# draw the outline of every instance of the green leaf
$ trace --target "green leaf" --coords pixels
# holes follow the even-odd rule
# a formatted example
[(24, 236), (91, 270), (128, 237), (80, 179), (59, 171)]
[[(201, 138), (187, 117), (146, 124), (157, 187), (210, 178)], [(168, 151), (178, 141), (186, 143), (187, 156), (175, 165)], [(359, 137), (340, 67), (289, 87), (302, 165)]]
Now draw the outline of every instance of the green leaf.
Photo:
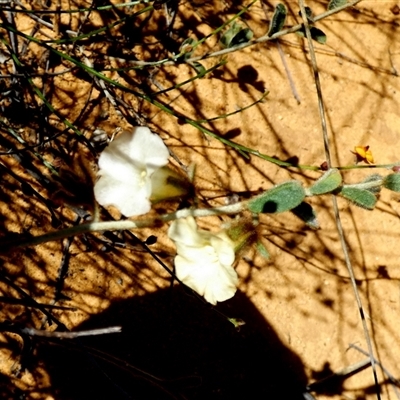
[(377, 200), (376, 196), (368, 190), (354, 187), (343, 186), (339, 194), (353, 203), (358, 206), (366, 209), (371, 210), (375, 207)]
[(258, 213), (279, 213), (291, 210), (299, 205), (305, 199), (305, 191), (300, 182), (298, 181), (288, 181), (276, 186), (251, 200), (248, 203), (248, 208), (251, 212)]
[(279, 3), (276, 7), (269, 27), (268, 34), (267, 34), (269, 37), (283, 29), (287, 14), (287, 10), (285, 6), (283, 4)]
[(197, 42), (192, 38), (186, 38), (182, 43), (179, 49), (179, 52), (182, 53), (182, 59), (185, 60), (191, 58), (194, 50), (194, 44)]
[(342, 177), (338, 169), (333, 168), (329, 170), (322, 175), (309, 189), (310, 195), (320, 195), (331, 192), (336, 189), (341, 185), (342, 181)]
[(237, 330), (240, 330), (240, 327), (246, 324), (247, 323), (243, 320), (239, 318), (231, 318), (227, 317), (228, 321), (232, 323)]
[(249, 42), (252, 38), (253, 37), (253, 33), (251, 29), (249, 28), (244, 28), (234, 37), (230, 45), (230, 47)]
[(400, 174), (398, 173), (393, 173), (395, 174), (390, 174), (384, 178), (383, 185), (386, 188), (392, 191), (396, 192), (400, 192)]
[[(314, 24), (313, 12), (310, 7), (305, 6), (307, 7), (303, 8), (305, 9), (305, 13), (308, 21), (310, 24)], [(298, 12), (298, 13), (300, 17), (302, 16), (301, 11)]]
[(305, 6), (305, 11), (307, 18), (309, 22), (314, 23), (313, 14), (313, 12), (310, 7)]
[[(321, 30), (315, 27), (310, 27), (310, 31), (312, 39), (316, 41), (321, 44), (325, 44), (327, 40), (327, 38), (324, 32)], [(300, 30), (296, 31), (297, 34), (302, 37), (305, 37), (305, 29), (304, 27)]]
[(347, 2), (347, 0), (331, 0), (328, 5), (328, 10), (332, 10), (340, 7), (346, 4)]
[(377, 174), (374, 174), (369, 176), (362, 182), (360, 186), (364, 186), (362, 188), (367, 190), (374, 194), (379, 194), (381, 190), (383, 182), (383, 179), (381, 175)]
[(312, 206), (305, 202), (302, 202), (300, 205), (291, 210), (296, 216), (306, 223), (306, 225), (312, 228), (313, 229), (319, 229), (320, 225), (318, 219), (317, 221), (317, 216)]
[(206, 68), (200, 63), (196, 61), (192, 62), (187, 64), (189, 65), (196, 71), (198, 75), (197, 77), (200, 78), (204, 77), (204, 76), (207, 72)]
[(326, 34), (321, 30), (315, 27), (311, 27), (310, 30), (311, 35), (312, 39), (316, 41), (321, 44), (325, 44), (327, 40)]
[(258, 252), (263, 258), (268, 259), (270, 258), (270, 255), (268, 251), (264, 245), (259, 241), (257, 241), (256, 244), (256, 248)]
[(243, 28), (243, 26), (235, 22), (231, 26), (222, 36), (220, 40), (220, 45), (225, 48), (233, 47), (240, 44), (249, 42), (253, 36), (253, 32), (248, 28)]

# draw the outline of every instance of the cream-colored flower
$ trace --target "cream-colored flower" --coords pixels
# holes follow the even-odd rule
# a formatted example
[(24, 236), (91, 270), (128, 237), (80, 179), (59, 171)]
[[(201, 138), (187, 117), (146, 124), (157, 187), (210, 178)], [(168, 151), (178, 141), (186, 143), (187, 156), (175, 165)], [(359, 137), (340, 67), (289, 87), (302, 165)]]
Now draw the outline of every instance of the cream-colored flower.
[(121, 213), (127, 217), (144, 214), (150, 211), (151, 207), (152, 182), (151, 177), (155, 171), (163, 167), (168, 163), (169, 153), (167, 148), (160, 137), (153, 133), (146, 127), (137, 127), (131, 132), (124, 132), (113, 141), (101, 154), (99, 160), (99, 178), (94, 187), (94, 192), (97, 202), (103, 206), (115, 206)]
[(175, 259), (176, 275), (182, 282), (204, 297), (209, 302), (214, 305), (218, 302), (224, 301), (233, 297), (237, 289), (238, 279), (237, 274), (232, 265), (235, 259), (234, 244), (224, 232), (213, 234), (203, 230), (199, 230), (193, 216), (188, 218), (175, 220), (171, 225), (168, 231), (169, 237), (174, 241), (177, 248), (177, 255)]

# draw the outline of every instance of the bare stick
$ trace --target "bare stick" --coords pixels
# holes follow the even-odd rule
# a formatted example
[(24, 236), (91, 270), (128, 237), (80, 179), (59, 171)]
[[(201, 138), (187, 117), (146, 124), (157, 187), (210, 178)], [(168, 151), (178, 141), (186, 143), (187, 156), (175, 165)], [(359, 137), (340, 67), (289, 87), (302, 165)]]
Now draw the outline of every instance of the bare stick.
[[(321, 386), (327, 382), (334, 379), (344, 379), (361, 371), (367, 368), (371, 364), (371, 360), (369, 358), (362, 361), (349, 366), (337, 371), (330, 375), (317, 381), (312, 383), (306, 387), (307, 391), (318, 391), (317, 388)], [(367, 357), (369, 355), (366, 353)]]
[(90, 330), (86, 330), (74, 332), (62, 331), (64, 332), (56, 331), (48, 331), (36, 329), (35, 328), (23, 327), (15, 324), (5, 323), (0, 323), (0, 331), (6, 331), (15, 333), (21, 335), (35, 336), (42, 337), (50, 338), (69, 339), (73, 339), (78, 337), (99, 335), (115, 333), (119, 333), (123, 330), (121, 326), (116, 326), (105, 328), (94, 329)]
[[(375, 362), (382, 370), (387, 376), (392, 384), (393, 384), (393, 388), (397, 398), (400, 399), (400, 394), (397, 388), (398, 387), (400, 387), (400, 381), (393, 376), (380, 362), (375, 359), (374, 360)], [(367, 356), (369, 356), (369, 354), (365, 351), (356, 345), (354, 344), (350, 344), (350, 348), (352, 348)]]
[(20, 329), (19, 331), (21, 334), (25, 334), (31, 336), (35, 336), (52, 338), (69, 339), (73, 339), (78, 337), (99, 335), (115, 333), (120, 333), (123, 327), (117, 326), (112, 327), (97, 329), (81, 331), (73, 332), (58, 332), (56, 331), (52, 332), (43, 330), (39, 330), (32, 328), (25, 327)]
[[(349, 252), (344, 235), (344, 231), (342, 225), (336, 197), (332, 194), (332, 200), (336, 225), (338, 231), (346, 265), (351, 281), (354, 293), (361, 318), (364, 334), (367, 344), (376, 390), (377, 399), (380, 400), (381, 398), (379, 391), (375, 359), (374, 360), (372, 345), (368, 328), (365, 317), (365, 312), (358, 290), (353, 268), (350, 259)], [(304, 0), (299, 0), (299, 4), (309, 48), (313, 73), (318, 99), (318, 104), (326, 158), (328, 168), (331, 168), (332, 164), (330, 151), (325, 112), (323, 99), (316, 58), (309, 25), (304, 3)]]
[(276, 45), (284, 67), (292, 92), (292, 93), (298, 104), (300, 104), (301, 100), (296, 88), (295, 84), (286, 61), (285, 55), (282, 49), (282, 47), (279, 41), (280, 40), (276, 40)]

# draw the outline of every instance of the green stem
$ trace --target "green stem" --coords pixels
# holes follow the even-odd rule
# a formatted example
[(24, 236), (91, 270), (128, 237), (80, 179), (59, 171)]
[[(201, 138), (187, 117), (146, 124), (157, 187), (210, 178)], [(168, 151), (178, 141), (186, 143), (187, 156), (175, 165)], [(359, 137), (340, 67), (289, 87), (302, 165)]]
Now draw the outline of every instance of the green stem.
[[(31, 10), (25, 9), (20, 9), (9, 7), (2, 7), (2, 11), (9, 11), (15, 13), (31, 14), (35, 14), (39, 13), (44, 15), (49, 14), (69, 14), (87, 12), (96, 11), (100, 11), (109, 10), (115, 8), (120, 8), (129, 7), (141, 4), (149, 3), (149, 0), (145, 1), (139, 1), (132, 1), (131, 2), (108, 5), (96, 7), (91, 7), (81, 8), (66, 10), (39, 10), (35, 9)], [(149, 6), (149, 8), (154, 9), (153, 6)]]

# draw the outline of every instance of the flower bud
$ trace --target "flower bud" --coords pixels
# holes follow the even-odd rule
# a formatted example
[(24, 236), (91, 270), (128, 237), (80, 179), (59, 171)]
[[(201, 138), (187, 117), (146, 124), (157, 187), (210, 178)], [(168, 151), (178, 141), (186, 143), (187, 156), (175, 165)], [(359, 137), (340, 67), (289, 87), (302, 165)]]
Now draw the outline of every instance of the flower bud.
[(166, 200), (174, 199), (187, 196), (192, 191), (192, 186), (189, 181), (165, 165), (164, 167), (157, 169), (151, 176), (151, 182), (152, 190), (151, 194), (150, 199), (152, 203), (156, 203), (161, 201)]

